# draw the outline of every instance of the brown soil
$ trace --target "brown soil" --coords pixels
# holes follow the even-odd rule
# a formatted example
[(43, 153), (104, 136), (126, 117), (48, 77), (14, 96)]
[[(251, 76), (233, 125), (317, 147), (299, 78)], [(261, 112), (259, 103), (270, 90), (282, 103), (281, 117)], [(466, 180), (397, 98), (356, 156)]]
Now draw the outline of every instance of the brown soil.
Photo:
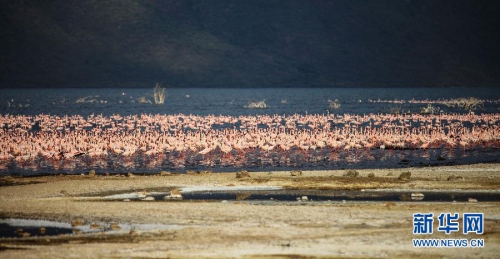
[[(186, 257), (231, 258), (359, 258), (372, 257), (423, 258), (438, 257), (469, 258), (473, 257), (496, 258), (500, 249), (500, 202), (480, 202), (475, 203), (455, 202), (350, 202), (312, 203), (268, 205), (256, 205), (239, 200), (235, 202), (136, 202), (85, 200), (78, 197), (95, 194), (164, 189), (173, 189), (189, 186), (280, 186), (291, 189), (313, 189), (352, 190), (373, 189), (419, 191), (425, 190), (480, 191), (500, 191), (500, 164), (480, 164), (464, 166), (396, 169), (359, 170), (357, 177), (347, 177), (344, 170), (332, 171), (303, 171), (301, 175), (291, 176), (289, 172), (249, 172), (250, 177), (236, 178), (236, 173), (171, 174), (128, 177), (124, 176), (93, 176), (0, 177), (0, 218), (20, 218), (56, 220), (68, 223), (80, 218), (87, 222), (116, 222), (120, 224), (162, 224), (183, 226), (179, 229), (137, 231), (118, 234), (110, 233), (82, 234), (48, 237), (26, 237), (11, 239), (0, 239), (0, 258), (66, 258), (70, 255), (77, 258), (182, 258)], [(485, 233), (481, 235), (456, 233), (448, 235), (438, 232), (429, 236), (413, 236), (412, 231), (412, 214), (419, 212), (432, 212), (436, 214), (443, 212), (482, 212), (485, 216)], [(412, 248), (412, 238), (481, 238), (485, 240), (485, 248), (429, 249)], [(409, 181), (398, 180), (399, 174), (410, 171), (412, 176)], [(437, 229), (437, 218), (434, 223)]]

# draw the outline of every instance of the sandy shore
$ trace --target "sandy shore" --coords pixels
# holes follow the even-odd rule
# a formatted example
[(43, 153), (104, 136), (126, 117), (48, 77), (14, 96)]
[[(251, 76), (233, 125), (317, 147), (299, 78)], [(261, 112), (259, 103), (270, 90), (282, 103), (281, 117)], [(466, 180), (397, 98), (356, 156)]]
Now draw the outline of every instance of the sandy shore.
[[(223, 257), (262, 258), (358, 258), (371, 257), (426, 258), (432, 257), (467, 258), (476, 257), (497, 258), (500, 247), (500, 202), (427, 202), (423, 201), (367, 202), (292, 202), (273, 205), (253, 204), (244, 200), (223, 202), (163, 201), (159, 202), (143, 201), (103, 201), (95, 198), (112, 193), (166, 191), (188, 187), (205, 187), (272, 186), (286, 189), (345, 190), (366, 190), (422, 192), (431, 190), (500, 192), (500, 164), (480, 164), (476, 165), (403, 169), (358, 170), (358, 177), (345, 177), (346, 170), (328, 171), (304, 171), (298, 176), (291, 176), (289, 172), (250, 172), (250, 177), (236, 178), (236, 173), (189, 174), (117, 176), (87, 176), (0, 177), (0, 218), (46, 219), (70, 223), (76, 219), (82, 219), (86, 224), (97, 223), (104, 226), (115, 222), (124, 226), (134, 224), (153, 224), (167, 226), (167, 228), (87, 234), (0, 239), (0, 258), (171, 258), (200, 257), (219, 258)], [(426, 236), (413, 236), (413, 212), (454, 213), (479, 212), (485, 215), (485, 231), (483, 235), (455, 233), (449, 235), (439, 232)], [(485, 248), (425, 249), (412, 247), (413, 238), (480, 238), (485, 240)], [(410, 180), (398, 179), (402, 172), (411, 172)], [(437, 229), (437, 218), (433, 226)]]

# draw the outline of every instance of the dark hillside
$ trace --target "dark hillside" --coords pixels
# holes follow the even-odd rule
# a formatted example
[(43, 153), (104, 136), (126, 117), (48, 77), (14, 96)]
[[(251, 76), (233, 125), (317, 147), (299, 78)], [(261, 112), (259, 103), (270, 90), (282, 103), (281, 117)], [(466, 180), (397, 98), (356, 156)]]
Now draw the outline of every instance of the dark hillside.
[(218, 0), (109, 0), (105, 1), (75, 0), (12, 1), (4, 0), (0, 12), (0, 85), (4, 87), (20, 86), (33, 87), (152, 87), (156, 81), (172, 87), (280, 87), (423, 86), (500, 86), (500, 23), (499, 19), (500, 5), (498, 1), (425, 1), (395, 0), (391, 1), (267, 0), (238, 1)]

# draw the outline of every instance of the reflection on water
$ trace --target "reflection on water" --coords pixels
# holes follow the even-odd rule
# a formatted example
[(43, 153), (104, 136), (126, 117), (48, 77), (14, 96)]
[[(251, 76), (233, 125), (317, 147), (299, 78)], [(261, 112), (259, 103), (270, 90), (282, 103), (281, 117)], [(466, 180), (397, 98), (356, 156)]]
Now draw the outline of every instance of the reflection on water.
[(132, 172), (139, 173), (156, 173), (163, 170), (169, 170), (179, 172), (183, 172), (187, 170), (202, 170), (211, 169), (215, 171), (233, 171), (242, 169), (255, 170), (289, 170), (294, 168), (307, 169), (378, 168), (398, 168), (443, 165), (454, 165), (472, 163), (479, 163), (500, 162), (500, 149), (487, 149), (465, 150), (461, 149), (395, 150), (366, 149), (362, 150), (335, 150), (326, 148), (319, 150), (310, 150), (306, 152), (297, 149), (293, 149), (287, 152), (263, 152), (258, 148), (242, 154), (234, 151), (227, 155), (218, 149), (207, 155), (202, 155), (196, 152), (180, 153), (176, 151), (149, 156), (142, 153), (128, 157), (112, 154), (102, 157), (79, 156), (64, 160), (55, 160), (42, 158), (21, 162), (10, 161), (0, 168), (0, 172), (7, 172), (12, 175), (16, 174), (27, 175), (54, 174), (62, 173), (77, 174), (95, 170), (99, 173), (109, 172), (114, 173)]

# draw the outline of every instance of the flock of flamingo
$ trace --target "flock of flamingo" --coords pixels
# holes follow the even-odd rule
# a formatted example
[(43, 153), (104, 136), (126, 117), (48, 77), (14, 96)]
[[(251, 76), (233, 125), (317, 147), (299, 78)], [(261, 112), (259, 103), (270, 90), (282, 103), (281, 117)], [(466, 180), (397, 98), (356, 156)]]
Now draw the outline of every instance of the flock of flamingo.
[(110, 160), (118, 160), (124, 166), (132, 166), (139, 158), (145, 167), (157, 167), (169, 162), (171, 167), (182, 167), (189, 163), (211, 166), (222, 160), (223, 164), (244, 165), (250, 158), (290, 160), (301, 158), (310, 159), (319, 156), (323, 159), (335, 159), (343, 152), (379, 150), (461, 149), (500, 149), (500, 114), (469, 114), (409, 115), (378, 114), (358, 115), (346, 114), (225, 116), (165, 115), (148, 115), (114, 116), (91, 115), (87, 117), (39, 115), (34, 116), (14, 115), (0, 115), (0, 169), (7, 169), (9, 164), (35, 169), (42, 166), (77, 168), (83, 164), (102, 167)]

